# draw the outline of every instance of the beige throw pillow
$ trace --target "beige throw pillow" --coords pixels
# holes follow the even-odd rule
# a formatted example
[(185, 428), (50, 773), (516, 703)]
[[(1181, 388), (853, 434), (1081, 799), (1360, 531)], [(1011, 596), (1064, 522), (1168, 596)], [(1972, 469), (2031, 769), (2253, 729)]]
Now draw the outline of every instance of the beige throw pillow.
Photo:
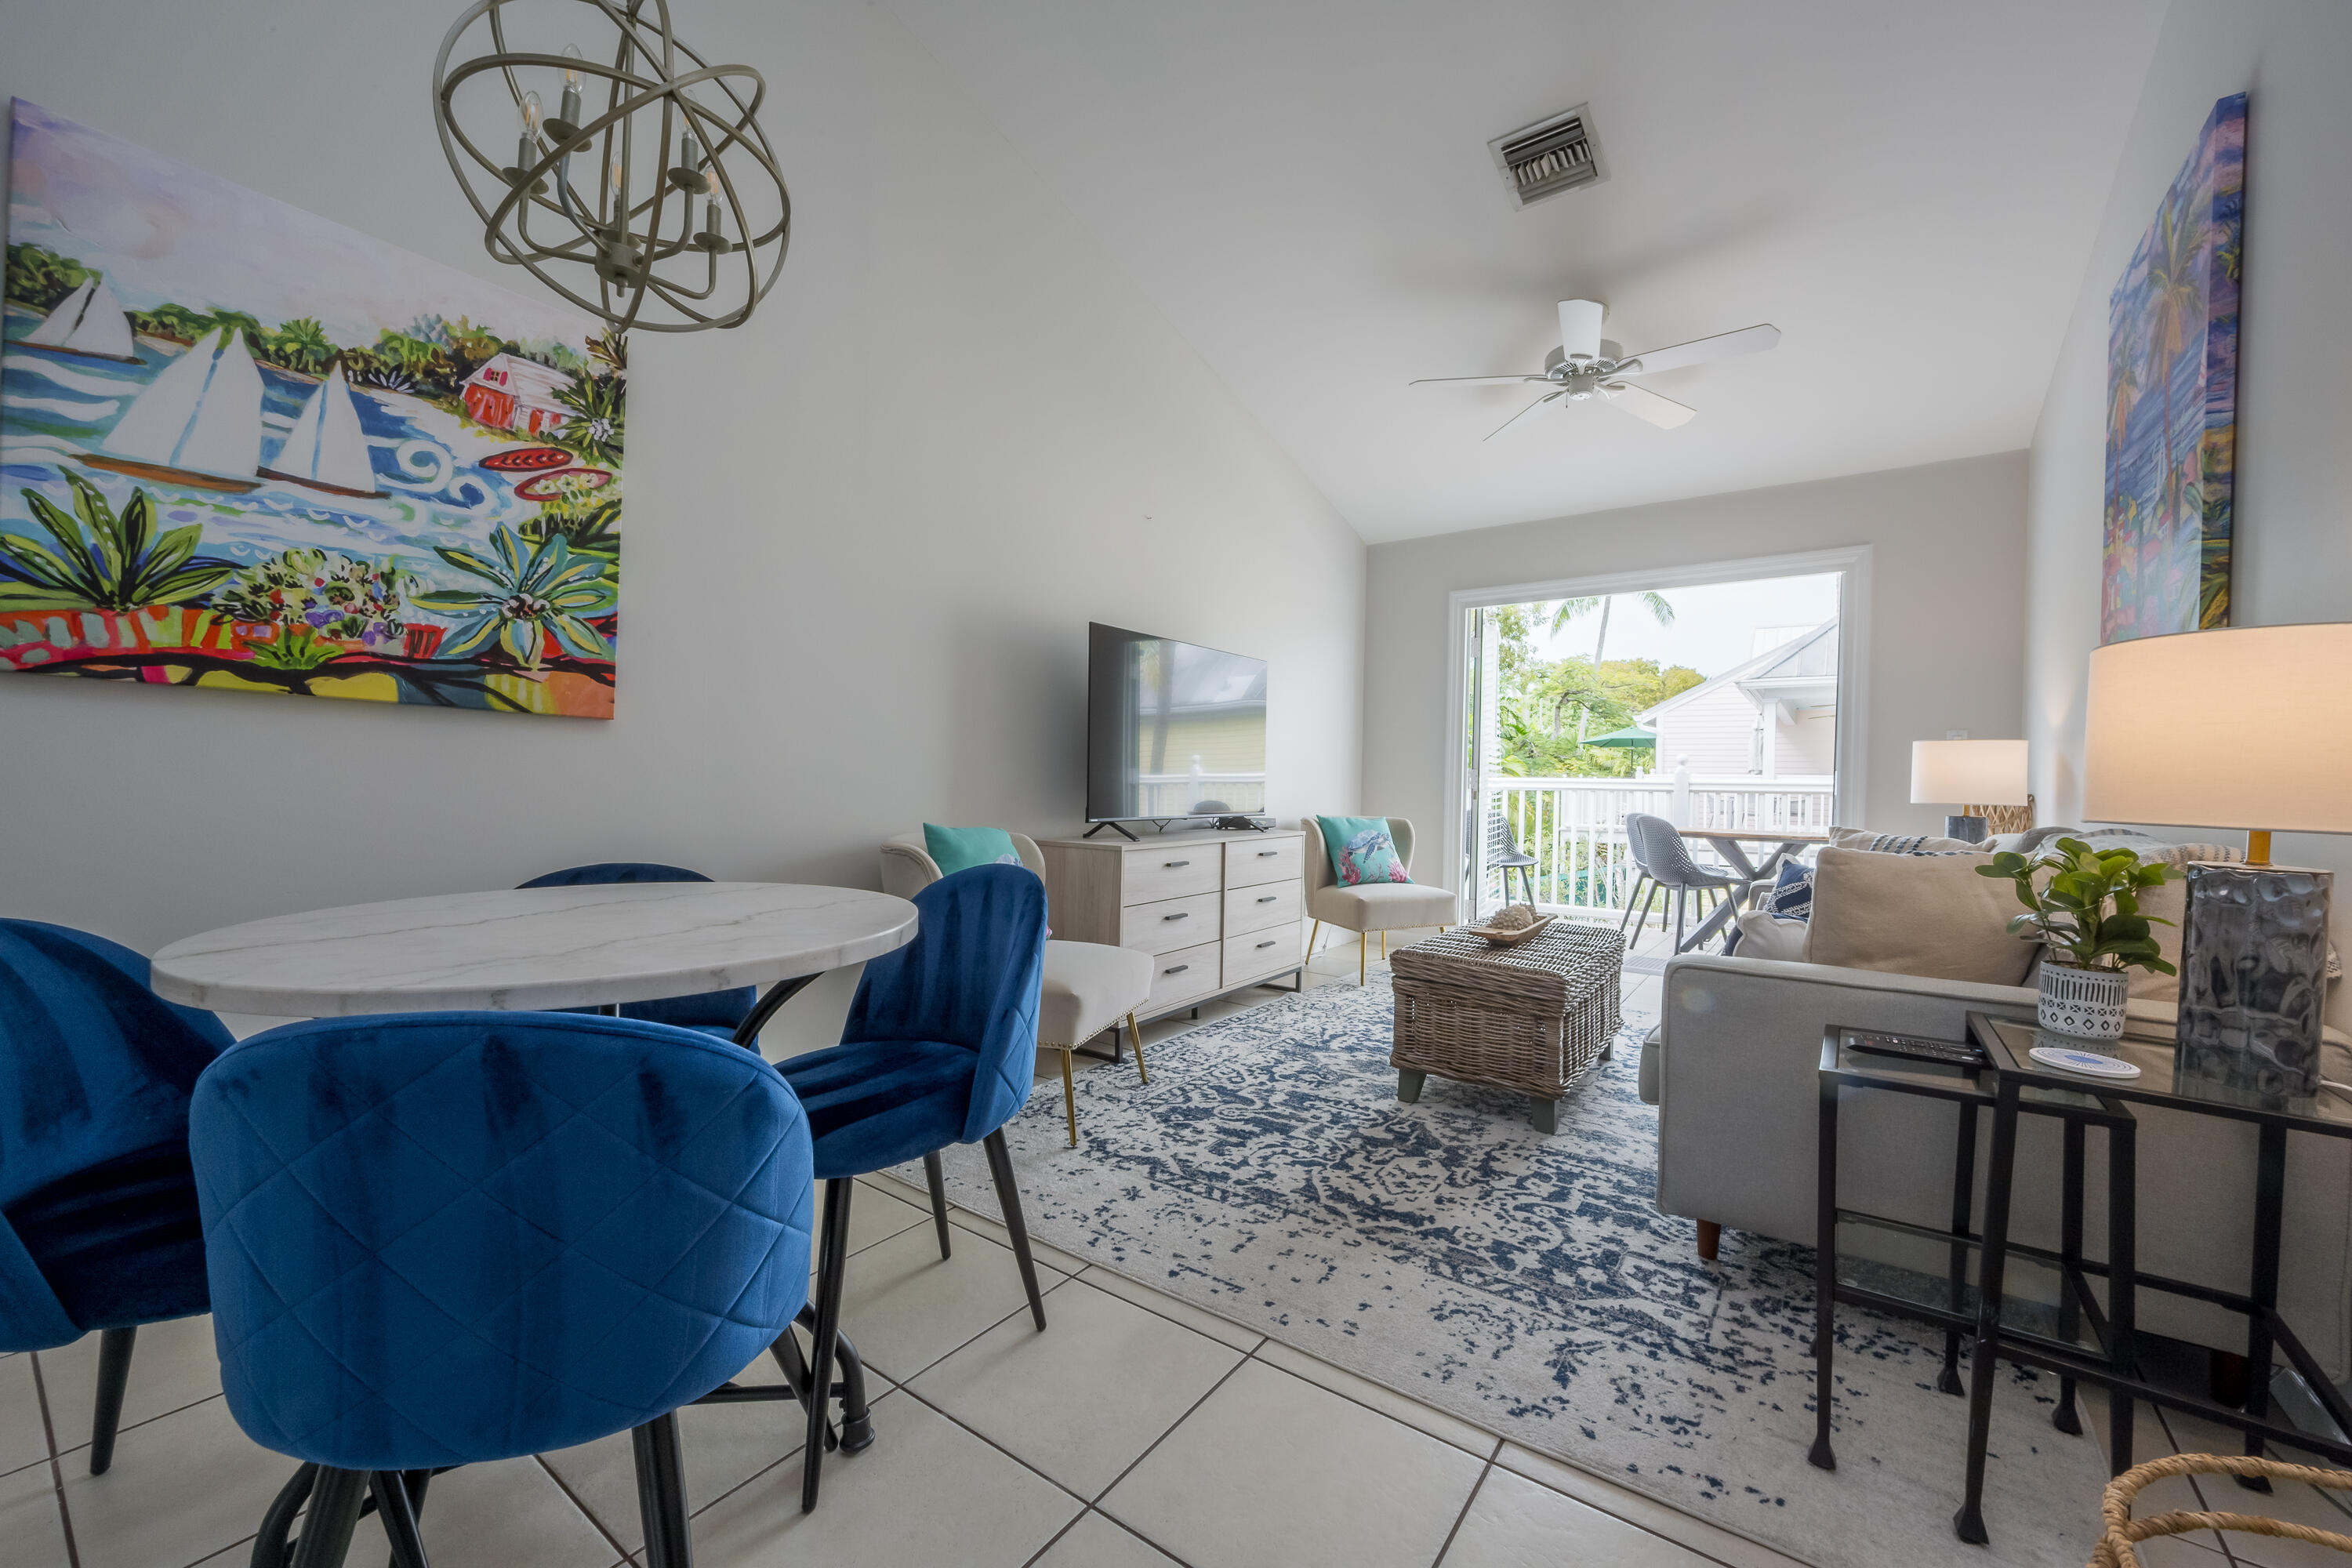
[(2010, 985), (2023, 984), (2037, 945), (2009, 935), (2005, 925), (2020, 910), (2010, 882), (1979, 876), (1976, 868), (1990, 864), (1992, 857), (1981, 854), (1910, 855), (1875, 853), (1831, 846), (1819, 852), (1805, 956), (1807, 962), (1927, 977)]

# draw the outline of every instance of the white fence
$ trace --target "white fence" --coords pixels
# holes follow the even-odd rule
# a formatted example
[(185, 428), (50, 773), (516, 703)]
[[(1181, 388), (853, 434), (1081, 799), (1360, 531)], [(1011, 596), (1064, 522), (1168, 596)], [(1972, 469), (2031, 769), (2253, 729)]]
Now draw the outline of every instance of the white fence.
[[(1736, 775), (1634, 779), (1492, 777), (1486, 784), (1474, 831), (1484, 838), (1490, 811), (1502, 813), (1522, 851), (1534, 857), (1535, 900), (1540, 905), (1585, 910), (1621, 909), (1637, 876), (1623, 826), (1627, 814), (1658, 815), (1687, 829), (1735, 830), (1743, 832), (1826, 831), (1833, 812), (1834, 784), (1829, 778), (1778, 778)], [(1502, 896), (1499, 872), (1488, 870), (1482, 909)], [(1511, 897), (1521, 897), (1517, 872), (1511, 875)], [(1694, 845), (1695, 853), (1706, 856), (1705, 846)]]

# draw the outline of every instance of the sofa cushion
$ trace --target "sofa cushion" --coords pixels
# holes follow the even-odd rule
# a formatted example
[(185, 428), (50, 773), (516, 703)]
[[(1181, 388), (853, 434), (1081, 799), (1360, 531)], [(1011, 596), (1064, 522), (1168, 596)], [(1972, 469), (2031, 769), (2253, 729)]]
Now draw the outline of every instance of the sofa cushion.
[(1988, 846), (1960, 839), (1927, 835), (1894, 835), (1832, 826), (1829, 847), (1879, 853), (1909, 855), (1969, 854), (1986, 852)]
[(2036, 945), (2009, 935), (2005, 926), (2017, 907), (2011, 884), (1977, 875), (1977, 868), (1992, 863), (1990, 855), (1950, 853), (1895, 854), (1828, 847), (1820, 851), (1804, 959), (1810, 963), (1935, 978), (2007, 985), (2022, 984)]
[(1805, 959), (1809, 931), (1808, 920), (1779, 917), (1764, 910), (1744, 911), (1738, 919), (1738, 938), (1736, 952), (1744, 958), (1796, 962)]

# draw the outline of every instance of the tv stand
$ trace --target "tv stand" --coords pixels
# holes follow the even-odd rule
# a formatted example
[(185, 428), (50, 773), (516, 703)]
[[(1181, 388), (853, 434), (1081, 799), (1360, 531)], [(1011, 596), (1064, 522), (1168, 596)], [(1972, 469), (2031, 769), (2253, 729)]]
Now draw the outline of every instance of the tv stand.
[(1139, 836), (1129, 831), (1118, 822), (1107, 820), (1097, 824), (1081, 837), (1089, 840), (1105, 828), (1109, 828), (1132, 842), (1140, 842)]

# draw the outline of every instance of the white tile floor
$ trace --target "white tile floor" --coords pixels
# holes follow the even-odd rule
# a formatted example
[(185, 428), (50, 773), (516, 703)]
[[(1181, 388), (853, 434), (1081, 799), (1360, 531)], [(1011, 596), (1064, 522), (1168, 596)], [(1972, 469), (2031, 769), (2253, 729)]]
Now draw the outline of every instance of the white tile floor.
[[(2352, 1494), (2328, 1492), (2301, 1483), (2280, 1483), (2268, 1497), (2239, 1488), (2232, 1479), (2219, 1477), (2182, 1477), (2143, 1490), (2134, 1507), (2136, 1518), (2174, 1509), (2261, 1515), (2352, 1536)], [(2346, 1561), (2341, 1554), (2309, 1544), (2242, 1532), (2207, 1532), (2144, 1543), (2138, 1551), (2150, 1568), (2337, 1568)], [(2180, 1411), (2153, 1411), (2143, 1405), (2135, 1407), (2134, 1458), (2137, 1463), (2172, 1453), (2241, 1453), (2242, 1440), (2236, 1432)], [(2104, 1453), (2110, 1452), (2103, 1394), (2086, 1390), (2083, 1399)], [(2283, 1452), (2287, 1462), (2310, 1463), (2309, 1457)]]
[[(1352, 1568), (1610, 1563), (1639, 1568), (1790, 1568), (1788, 1560), (1049, 1247), (1037, 1257), (1052, 1328), (1034, 1334), (1000, 1227), (958, 1212), (952, 1260), (940, 1262), (921, 1195), (882, 1178), (863, 1184), (856, 1203), (845, 1326), (869, 1358), (877, 1441), (866, 1454), (829, 1458), (820, 1508), (800, 1514), (796, 1406), (695, 1407), (682, 1416), (696, 1552), (705, 1568), (817, 1563), (1083, 1568), (1344, 1563)], [(114, 1468), (103, 1478), (86, 1473), (95, 1342), (0, 1359), (0, 1568), (237, 1568), (291, 1461), (255, 1447), (233, 1423), (220, 1396), (207, 1320), (190, 1320), (142, 1331)], [(620, 1436), (571, 1450), (453, 1471), (432, 1483), (424, 1529), (436, 1568), (600, 1568), (625, 1561), (641, 1545), (627, 1438)], [(1353, 984), (1357, 958), (1350, 940), (1315, 957), (1311, 984)], [(384, 1540), (370, 1520), (354, 1543), (353, 1563), (386, 1562)], [(1207, 1019), (1266, 1000), (1260, 991), (1203, 1008)], [(1146, 1029), (1158, 1041), (1191, 1026), (1171, 1019)], [(2283, 1555), (2242, 1559), (2268, 1568), (2298, 1568)]]

